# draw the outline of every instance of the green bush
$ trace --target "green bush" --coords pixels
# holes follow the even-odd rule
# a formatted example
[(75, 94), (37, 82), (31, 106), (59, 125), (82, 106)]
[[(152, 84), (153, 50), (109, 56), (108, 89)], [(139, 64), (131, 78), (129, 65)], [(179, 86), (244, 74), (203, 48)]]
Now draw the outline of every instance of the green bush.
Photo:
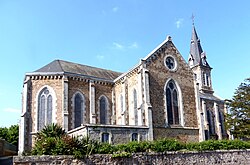
[(60, 126), (54, 124), (46, 127), (44, 129), (37, 133), (36, 141), (34, 146), (30, 154), (37, 155), (73, 155), (77, 158), (82, 158), (89, 155), (94, 154), (112, 154), (112, 158), (121, 157), (131, 157), (132, 153), (145, 152), (152, 152), (150, 151), (159, 152), (173, 151), (186, 150), (192, 151), (219, 150), (242, 149), (250, 149), (250, 142), (243, 141), (239, 140), (211, 140), (205, 141), (198, 143), (189, 143), (185, 144), (173, 139), (163, 139), (150, 142), (146, 141), (137, 142), (135, 141), (124, 144), (113, 145), (106, 143), (100, 143), (87, 137), (72, 137), (66, 134), (64, 130)]
[(113, 154), (111, 153), (116, 152), (116, 150), (115, 146), (112, 145), (108, 143), (99, 143), (101, 144), (97, 147), (96, 152), (96, 153), (101, 154)]
[(66, 132), (59, 126), (55, 124), (54, 124), (47, 126), (36, 134), (36, 141), (34, 146), (31, 152), (31, 154), (36, 155), (73, 155), (77, 158), (83, 158), (83, 156), (92, 154), (93, 153), (97, 153), (100, 144), (97, 141), (91, 140), (87, 137), (72, 137), (66, 134)]
[(151, 150), (157, 152), (173, 151), (182, 150), (180, 149), (185, 149), (185, 145), (174, 139), (160, 139), (162, 140), (157, 140), (152, 143)]
[(223, 150), (240, 149), (250, 149), (250, 143), (245, 141), (237, 140), (207, 140), (209, 141), (205, 141), (198, 143), (190, 143), (186, 144), (186, 149), (189, 150), (205, 151), (206, 150)]
[(144, 152), (149, 151), (151, 144), (150, 142), (144, 141), (140, 142), (132, 141), (134, 142), (130, 142), (125, 144), (120, 144), (116, 145), (116, 150), (119, 151), (123, 151), (131, 153), (142, 152)]

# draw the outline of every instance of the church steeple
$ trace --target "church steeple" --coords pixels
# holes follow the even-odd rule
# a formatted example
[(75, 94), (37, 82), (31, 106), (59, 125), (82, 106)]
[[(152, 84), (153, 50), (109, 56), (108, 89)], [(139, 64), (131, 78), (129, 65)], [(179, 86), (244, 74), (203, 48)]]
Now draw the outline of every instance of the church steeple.
[(201, 46), (200, 40), (198, 36), (195, 28), (194, 24), (193, 22), (192, 33), (192, 34), (190, 46), (190, 52), (188, 61), (189, 65), (191, 68), (198, 65), (201, 66), (203, 66), (210, 67), (206, 59), (206, 55)]
[(196, 81), (199, 85), (199, 90), (203, 92), (204, 93), (213, 93), (211, 76), (211, 72), (212, 68), (209, 65), (206, 58), (206, 55), (202, 48), (199, 37), (198, 36), (193, 22), (192, 30), (192, 34), (190, 46), (190, 51), (188, 61), (188, 63), (190, 67), (193, 71), (194, 72)]

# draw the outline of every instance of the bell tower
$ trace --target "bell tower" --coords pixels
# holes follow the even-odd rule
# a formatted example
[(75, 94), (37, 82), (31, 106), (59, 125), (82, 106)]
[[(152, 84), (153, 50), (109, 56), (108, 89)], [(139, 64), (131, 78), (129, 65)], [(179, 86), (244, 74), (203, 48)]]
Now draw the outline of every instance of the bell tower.
[(193, 71), (195, 75), (196, 82), (199, 83), (199, 91), (203, 93), (208, 93), (213, 94), (212, 82), (211, 77), (211, 72), (212, 68), (210, 66), (207, 61), (206, 53), (203, 50), (201, 46), (200, 40), (198, 36), (193, 22), (192, 30), (192, 34), (190, 46), (190, 51), (188, 61), (188, 63), (190, 67)]

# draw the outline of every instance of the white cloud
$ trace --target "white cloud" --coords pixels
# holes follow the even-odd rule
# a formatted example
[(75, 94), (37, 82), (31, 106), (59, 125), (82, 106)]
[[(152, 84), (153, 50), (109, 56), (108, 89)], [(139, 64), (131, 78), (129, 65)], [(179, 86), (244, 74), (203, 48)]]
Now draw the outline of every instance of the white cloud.
[(124, 46), (116, 42), (113, 42), (113, 46), (117, 49), (123, 49), (124, 47)]
[(102, 60), (104, 59), (104, 56), (102, 55), (97, 55), (96, 58), (101, 61)]
[(138, 46), (137, 42), (132, 43), (129, 47), (130, 48), (138, 48)]
[(114, 12), (116, 12), (120, 9), (117, 7), (113, 7), (112, 10)]
[(177, 28), (180, 28), (183, 23), (184, 19), (180, 18), (175, 22)]
[(128, 44), (124, 45), (126, 44), (122, 44), (115, 42), (113, 42), (113, 48), (116, 49), (121, 50), (136, 49), (138, 48), (138, 43), (136, 42), (130, 43), (132, 44)]
[(21, 113), (21, 110), (13, 108), (7, 108), (2, 111), (13, 113)]

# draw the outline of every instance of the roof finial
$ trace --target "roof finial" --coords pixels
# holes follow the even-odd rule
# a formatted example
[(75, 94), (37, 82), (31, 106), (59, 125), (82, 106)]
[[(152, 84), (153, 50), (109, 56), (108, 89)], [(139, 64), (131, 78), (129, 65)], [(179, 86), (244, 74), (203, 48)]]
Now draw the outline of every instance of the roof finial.
[(194, 26), (194, 19), (195, 17), (193, 13), (192, 14), (191, 19), (192, 19), (192, 23)]

